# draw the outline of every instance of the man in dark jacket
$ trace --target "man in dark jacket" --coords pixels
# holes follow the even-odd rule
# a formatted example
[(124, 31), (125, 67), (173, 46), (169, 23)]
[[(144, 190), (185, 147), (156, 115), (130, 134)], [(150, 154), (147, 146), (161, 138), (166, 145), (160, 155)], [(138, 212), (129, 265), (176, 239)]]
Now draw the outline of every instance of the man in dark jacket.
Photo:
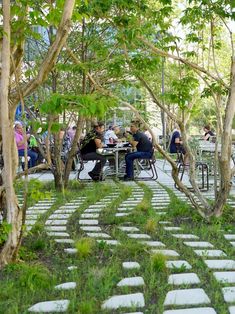
[(131, 123), (130, 131), (132, 135), (127, 136), (128, 140), (134, 149), (135, 147), (137, 151), (136, 151), (126, 154), (125, 158), (126, 164), (126, 175), (124, 176), (124, 180), (132, 180), (134, 179), (134, 175), (133, 164), (135, 159), (149, 159), (152, 157), (153, 151), (153, 147), (152, 143), (148, 138), (145, 133), (139, 131), (139, 123), (135, 121)]
[(97, 161), (92, 171), (88, 172), (89, 176), (95, 181), (98, 181), (102, 179), (102, 171), (104, 166), (106, 162), (106, 157), (102, 155), (97, 153), (96, 150), (103, 147), (102, 141), (103, 137), (104, 127), (104, 123), (100, 122), (98, 122), (94, 127), (92, 131), (91, 131), (87, 134), (82, 142), (81, 147), (81, 153), (83, 160), (97, 160)]

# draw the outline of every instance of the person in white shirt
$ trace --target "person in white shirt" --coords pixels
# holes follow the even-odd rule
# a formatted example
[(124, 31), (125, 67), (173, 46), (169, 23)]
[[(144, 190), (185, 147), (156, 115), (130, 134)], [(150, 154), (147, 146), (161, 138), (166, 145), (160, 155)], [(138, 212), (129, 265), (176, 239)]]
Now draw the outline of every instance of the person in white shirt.
[(119, 127), (117, 126), (110, 126), (108, 130), (105, 132), (104, 137), (104, 143), (105, 145), (110, 144), (112, 144), (118, 142), (118, 138), (117, 135), (120, 131)]

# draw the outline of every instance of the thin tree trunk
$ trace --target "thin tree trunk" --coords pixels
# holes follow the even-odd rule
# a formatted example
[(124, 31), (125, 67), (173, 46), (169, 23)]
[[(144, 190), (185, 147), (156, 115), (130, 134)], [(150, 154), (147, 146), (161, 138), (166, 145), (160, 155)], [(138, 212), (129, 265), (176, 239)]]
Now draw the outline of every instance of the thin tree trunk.
[(20, 237), (20, 233), (22, 222), (22, 213), (17, 203), (13, 184), (15, 175), (14, 166), (15, 157), (12, 159), (12, 153), (16, 153), (15, 142), (10, 139), (14, 139), (12, 126), (13, 122), (10, 116), (9, 109), (9, 97), (8, 93), (9, 89), (10, 67), (10, 35), (11, 37), (10, 28), (10, 0), (3, 0), (3, 34), (2, 57), (1, 64), (2, 62), (1, 85), (0, 97), (1, 113), (1, 130), (3, 146), (3, 151), (4, 169), (2, 174), (4, 187), (5, 199), (3, 194), (2, 202), (6, 204), (7, 210), (7, 223), (11, 225), (11, 230), (6, 241), (3, 246), (0, 253), (0, 268), (12, 260)]
[(65, 189), (68, 185), (69, 179), (69, 175), (71, 171), (73, 160), (73, 159), (77, 152), (78, 148), (78, 142), (81, 135), (85, 120), (83, 117), (79, 116), (76, 128), (76, 131), (71, 148), (68, 154), (67, 161), (65, 165), (64, 176), (64, 183)]

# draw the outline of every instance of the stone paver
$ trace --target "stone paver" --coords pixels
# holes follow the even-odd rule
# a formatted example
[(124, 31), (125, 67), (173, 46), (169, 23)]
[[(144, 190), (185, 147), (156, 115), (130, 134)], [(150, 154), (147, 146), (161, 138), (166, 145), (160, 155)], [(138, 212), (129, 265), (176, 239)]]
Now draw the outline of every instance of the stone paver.
[(56, 286), (55, 287), (56, 290), (66, 290), (75, 289), (77, 285), (76, 282), (65, 282), (67, 283), (63, 283)]
[(132, 306), (139, 307), (144, 307), (145, 305), (144, 297), (142, 293), (133, 293), (135, 294), (119, 295), (110, 297), (108, 300), (103, 303), (102, 308), (105, 309), (116, 309), (126, 307), (134, 307)]
[(228, 240), (235, 240), (235, 234), (225, 234), (224, 237)]
[(181, 268), (190, 269), (193, 267), (186, 261), (182, 260), (178, 260), (176, 261), (166, 261), (166, 264), (167, 268), (173, 269), (176, 268)]
[(122, 265), (124, 269), (138, 269), (140, 268), (140, 264), (136, 262), (123, 262)]
[(181, 239), (199, 239), (199, 237), (195, 235), (191, 234), (172, 234), (173, 237)]
[(235, 314), (235, 306), (230, 306), (229, 309), (230, 314)]
[(210, 300), (207, 295), (203, 289), (197, 289), (185, 289), (169, 291), (166, 296), (164, 303), (165, 306), (172, 305), (192, 305), (205, 304), (209, 304)]
[(64, 251), (70, 254), (76, 254), (77, 253), (77, 249), (73, 248), (68, 248), (64, 249)]
[(164, 249), (162, 250), (151, 250), (153, 253), (158, 254), (162, 254), (166, 256), (169, 256), (176, 257), (180, 255), (176, 252), (177, 251)]
[(92, 232), (93, 231), (101, 231), (102, 229), (100, 227), (96, 226), (88, 226), (84, 227), (80, 227), (81, 230), (86, 231)]
[(107, 240), (104, 239), (100, 240), (95, 240), (99, 243), (103, 243), (102, 242), (107, 244), (110, 245), (116, 245), (120, 244), (120, 242), (116, 240)]
[(118, 217), (122, 217), (127, 216), (130, 214), (128, 213), (116, 213), (115, 216)]
[(176, 285), (191, 284), (196, 284), (200, 283), (200, 280), (196, 273), (184, 273), (182, 274), (173, 274), (169, 276), (168, 280), (168, 284)]
[(74, 242), (74, 240), (72, 239), (56, 239), (54, 240), (56, 243), (69, 244), (73, 244)]
[(87, 220), (79, 220), (79, 224), (82, 225), (98, 225), (98, 220), (91, 220), (85, 219)]
[(223, 257), (227, 255), (223, 252), (224, 251), (219, 250), (194, 250), (194, 251), (198, 256), (207, 257)]
[(235, 261), (233, 260), (207, 260), (203, 261), (205, 262), (207, 266), (211, 269), (226, 269), (235, 270)]
[(46, 230), (49, 231), (66, 231), (67, 230), (66, 226), (46, 226)]
[(224, 287), (226, 288), (222, 288), (222, 292), (224, 297), (224, 300), (228, 303), (230, 303), (235, 302), (235, 287)]
[(139, 229), (135, 227), (124, 226), (121, 226), (117, 228), (121, 230), (121, 231), (132, 232), (139, 231)]
[(125, 278), (118, 282), (117, 286), (119, 287), (126, 286), (131, 286), (129, 287), (134, 286), (132, 287), (137, 286), (143, 286), (145, 284), (143, 278), (139, 276), (140, 277), (131, 277)]
[(151, 247), (165, 247), (165, 243), (164, 245), (161, 241), (141, 241), (141, 243), (145, 244)]
[(127, 234), (128, 237), (134, 239), (151, 239), (151, 237), (149, 235), (145, 234)]
[(82, 213), (80, 217), (83, 218), (99, 218), (99, 214), (85, 213), (83, 215)]
[(178, 231), (183, 229), (180, 227), (164, 227), (164, 230), (169, 231)]
[(94, 233), (87, 233), (87, 236), (94, 238), (111, 238), (111, 236), (105, 233), (100, 233), (102, 232), (98, 233), (92, 232)]
[(217, 281), (223, 283), (235, 283), (235, 272), (214, 272), (214, 275)]
[(213, 308), (205, 307), (202, 307), (198, 308), (184, 309), (172, 310), (168, 310), (163, 312), (163, 314), (216, 314), (215, 310)]
[(205, 241), (193, 241), (195, 242), (188, 241), (184, 241), (186, 242), (182, 242), (186, 245), (192, 247), (200, 247), (204, 248), (207, 247), (211, 248), (214, 246), (210, 243)]
[(28, 309), (29, 312), (40, 313), (60, 312), (66, 312), (68, 308), (69, 304), (69, 300), (65, 299), (66, 300), (59, 300), (43, 302), (38, 303), (34, 305)]

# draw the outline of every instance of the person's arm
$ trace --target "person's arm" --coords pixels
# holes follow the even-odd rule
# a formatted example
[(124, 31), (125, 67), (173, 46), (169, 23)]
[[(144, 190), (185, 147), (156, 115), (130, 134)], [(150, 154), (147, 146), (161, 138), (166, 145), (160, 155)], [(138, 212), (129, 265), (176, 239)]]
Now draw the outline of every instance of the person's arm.
[(97, 149), (100, 148), (104, 147), (103, 146), (101, 139), (95, 138), (97, 139), (94, 139), (96, 146)]
[[(24, 143), (24, 138), (21, 140), (20, 141), (18, 136), (16, 136), (16, 142), (17, 146), (20, 146), (24, 144), (25, 142)], [(26, 134), (27, 141), (29, 139), (30, 135), (31, 134)]]
[(205, 136), (204, 134), (204, 140), (207, 141), (208, 141), (209, 137), (210, 139), (210, 134), (208, 132)]
[(175, 137), (175, 144), (182, 144), (182, 142), (178, 136), (176, 139)]

